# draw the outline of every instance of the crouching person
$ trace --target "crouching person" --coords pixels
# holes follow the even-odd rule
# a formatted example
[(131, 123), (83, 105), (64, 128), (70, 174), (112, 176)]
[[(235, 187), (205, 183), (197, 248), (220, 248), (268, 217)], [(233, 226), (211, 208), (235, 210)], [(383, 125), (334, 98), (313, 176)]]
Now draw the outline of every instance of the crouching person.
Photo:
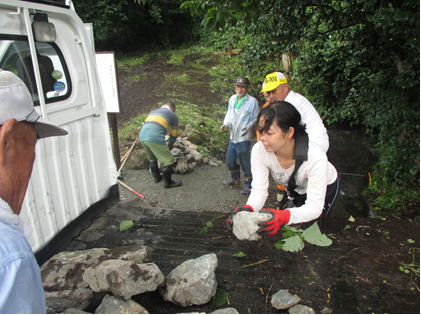
[[(264, 237), (271, 237), (275, 235), (283, 224), (296, 224), (314, 220), (323, 215), (327, 216), (331, 213), (339, 193), (339, 181), (338, 174), (334, 166), (329, 162), (325, 153), (320, 146), (310, 140), (301, 121), (301, 116), (294, 106), (286, 101), (274, 102), (272, 106), (263, 108), (260, 112), (256, 121), (253, 125), (253, 131), (260, 131), (260, 141), (253, 146), (251, 157), (253, 180), (253, 187), (246, 205), (235, 209), (234, 214), (240, 211), (247, 211), (272, 214), (272, 218), (258, 224), (261, 228), (256, 232)], [(289, 199), (293, 201), (295, 206), (284, 210), (262, 209), (268, 196), (269, 180), (269, 172), (276, 182), (286, 187)]]
[[(141, 130), (139, 137), (148, 158), (150, 169), (154, 179), (155, 183), (157, 183), (164, 179), (164, 188), (171, 188), (181, 186), (181, 182), (176, 182), (172, 181), (171, 176), (173, 169), (173, 158), (171, 151), (178, 135), (178, 117), (175, 113), (175, 104), (168, 100), (161, 108), (151, 111), (144, 124)], [(170, 127), (171, 129), (168, 145), (166, 142), (165, 137)], [(162, 176), (160, 173), (158, 165), (158, 160), (162, 167)]]

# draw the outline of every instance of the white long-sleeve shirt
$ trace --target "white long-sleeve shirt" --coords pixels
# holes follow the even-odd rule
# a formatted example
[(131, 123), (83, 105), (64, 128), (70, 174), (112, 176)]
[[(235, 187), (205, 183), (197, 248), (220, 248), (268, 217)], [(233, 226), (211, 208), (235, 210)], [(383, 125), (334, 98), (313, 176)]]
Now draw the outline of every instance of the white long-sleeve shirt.
[(306, 131), (308, 134), (310, 140), (318, 144), (326, 154), (329, 148), (329, 138), (326, 129), (320, 116), (314, 106), (303, 96), (291, 90), (286, 97), (285, 101), (291, 104), (298, 110), (301, 115), (301, 121), (306, 124)]
[[(307, 222), (316, 219), (322, 214), (325, 198), (327, 185), (334, 183), (338, 175), (334, 166), (327, 160), (327, 156), (323, 151), (316, 143), (309, 141), (308, 160), (303, 162), (296, 175), (296, 182), (297, 188), (294, 190), (300, 194), (307, 193), (307, 198), (305, 204), (300, 207), (289, 209), (291, 213), (289, 224), (293, 224)], [(281, 168), (274, 152), (267, 152), (260, 140), (253, 146), (251, 159), (253, 179), (251, 193), (248, 199), (247, 203), (257, 212), (262, 209), (268, 197), (269, 179), (269, 172), (277, 183), (286, 186), (290, 177), (295, 169), (295, 164), (287, 169)]]

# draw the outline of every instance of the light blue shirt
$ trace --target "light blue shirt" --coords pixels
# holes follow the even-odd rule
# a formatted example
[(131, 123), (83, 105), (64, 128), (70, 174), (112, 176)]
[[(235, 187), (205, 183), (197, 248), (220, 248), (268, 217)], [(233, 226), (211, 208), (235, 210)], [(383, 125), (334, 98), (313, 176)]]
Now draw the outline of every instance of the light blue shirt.
[(227, 126), (230, 130), (230, 138), (231, 142), (236, 143), (247, 141), (251, 141), (251, 130), (245, 136), (241, 137), (241, 134), (244, 132), (241, 130), (247, 126), (251, 126), (257, 118), (259, 111), (258, 101), (253, 97), (247, 94), (247, 95), (241, 106), (237, 111), (235, 108), (235, 103), (237, 95), (232, 95), (229, 101), (228, 108), (223, 124)]
[[(41, 280), (40, 269), (29, 244), (19, 228), (14, 224), (5, 222), (0, 219), (0, 313), (4, 314), (31, 313), (46, 313), (45, 296)], [(0, 217), (2, 218), (17, 216), (12, 213), (10, 208), (4, 201), (0, 199)]]

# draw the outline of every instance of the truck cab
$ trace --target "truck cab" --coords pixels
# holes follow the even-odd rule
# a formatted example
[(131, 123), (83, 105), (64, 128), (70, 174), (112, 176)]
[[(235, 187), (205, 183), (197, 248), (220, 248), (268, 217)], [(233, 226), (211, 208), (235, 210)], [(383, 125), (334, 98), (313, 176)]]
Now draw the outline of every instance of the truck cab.
[(101, 208), (111, 198), (118, 198), (117, 171), (113, 156), (108, 116), (96, 64), (92, 30), (91, 26), (83, 23), (74, 10), (71, 1), (61, 4), (45, 1), (30, 1), (0, 0), (0, 68), (15, 73), (27, 86), (32, 96), (36, 111), (42, 116), (67, 130), (69, 135), (62, 137), (55, 137), (38, 140), (36, 147), (36, 158), (21, 212), (21, 218), (32, 226), (34, 230), (28, 240), (40, 263), (49, 258), (65, 239), (72, 236), (70, 229), (72, 224), (80, 227), (88, 221), (89, 215)]

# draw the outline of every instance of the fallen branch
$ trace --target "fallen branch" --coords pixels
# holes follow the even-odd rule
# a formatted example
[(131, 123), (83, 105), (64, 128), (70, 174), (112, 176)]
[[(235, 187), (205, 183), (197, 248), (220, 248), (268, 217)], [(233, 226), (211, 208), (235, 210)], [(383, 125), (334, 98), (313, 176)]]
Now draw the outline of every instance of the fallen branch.
[(242, 267), (247, 267), (256, 265), (267, 262), (270, 260), (268, 259), (260, 261), (259, 262), (247, 265), (243, 265)]
[(334, 262), (339, 260), (347, 256), (353, 252), (355, 250), (360, 248), (358, 247), (356, 248), (355, 248), (352, 250), (347, 254), (336, 259), (332, 260), (332, 263), (334, 263)]
[(258, 246), (254, 244), (254, 243), (249, 240), (250, 244), (254, 246), (262, 251), (266, 254), (267, 254), (265, 251)]
[(273, 282), (266, 296), (265, 305), (265, 310), (267, 307), (268, 298), (270, 291), (271, 293), (272, 286), (273, 288), (274, 283)]

